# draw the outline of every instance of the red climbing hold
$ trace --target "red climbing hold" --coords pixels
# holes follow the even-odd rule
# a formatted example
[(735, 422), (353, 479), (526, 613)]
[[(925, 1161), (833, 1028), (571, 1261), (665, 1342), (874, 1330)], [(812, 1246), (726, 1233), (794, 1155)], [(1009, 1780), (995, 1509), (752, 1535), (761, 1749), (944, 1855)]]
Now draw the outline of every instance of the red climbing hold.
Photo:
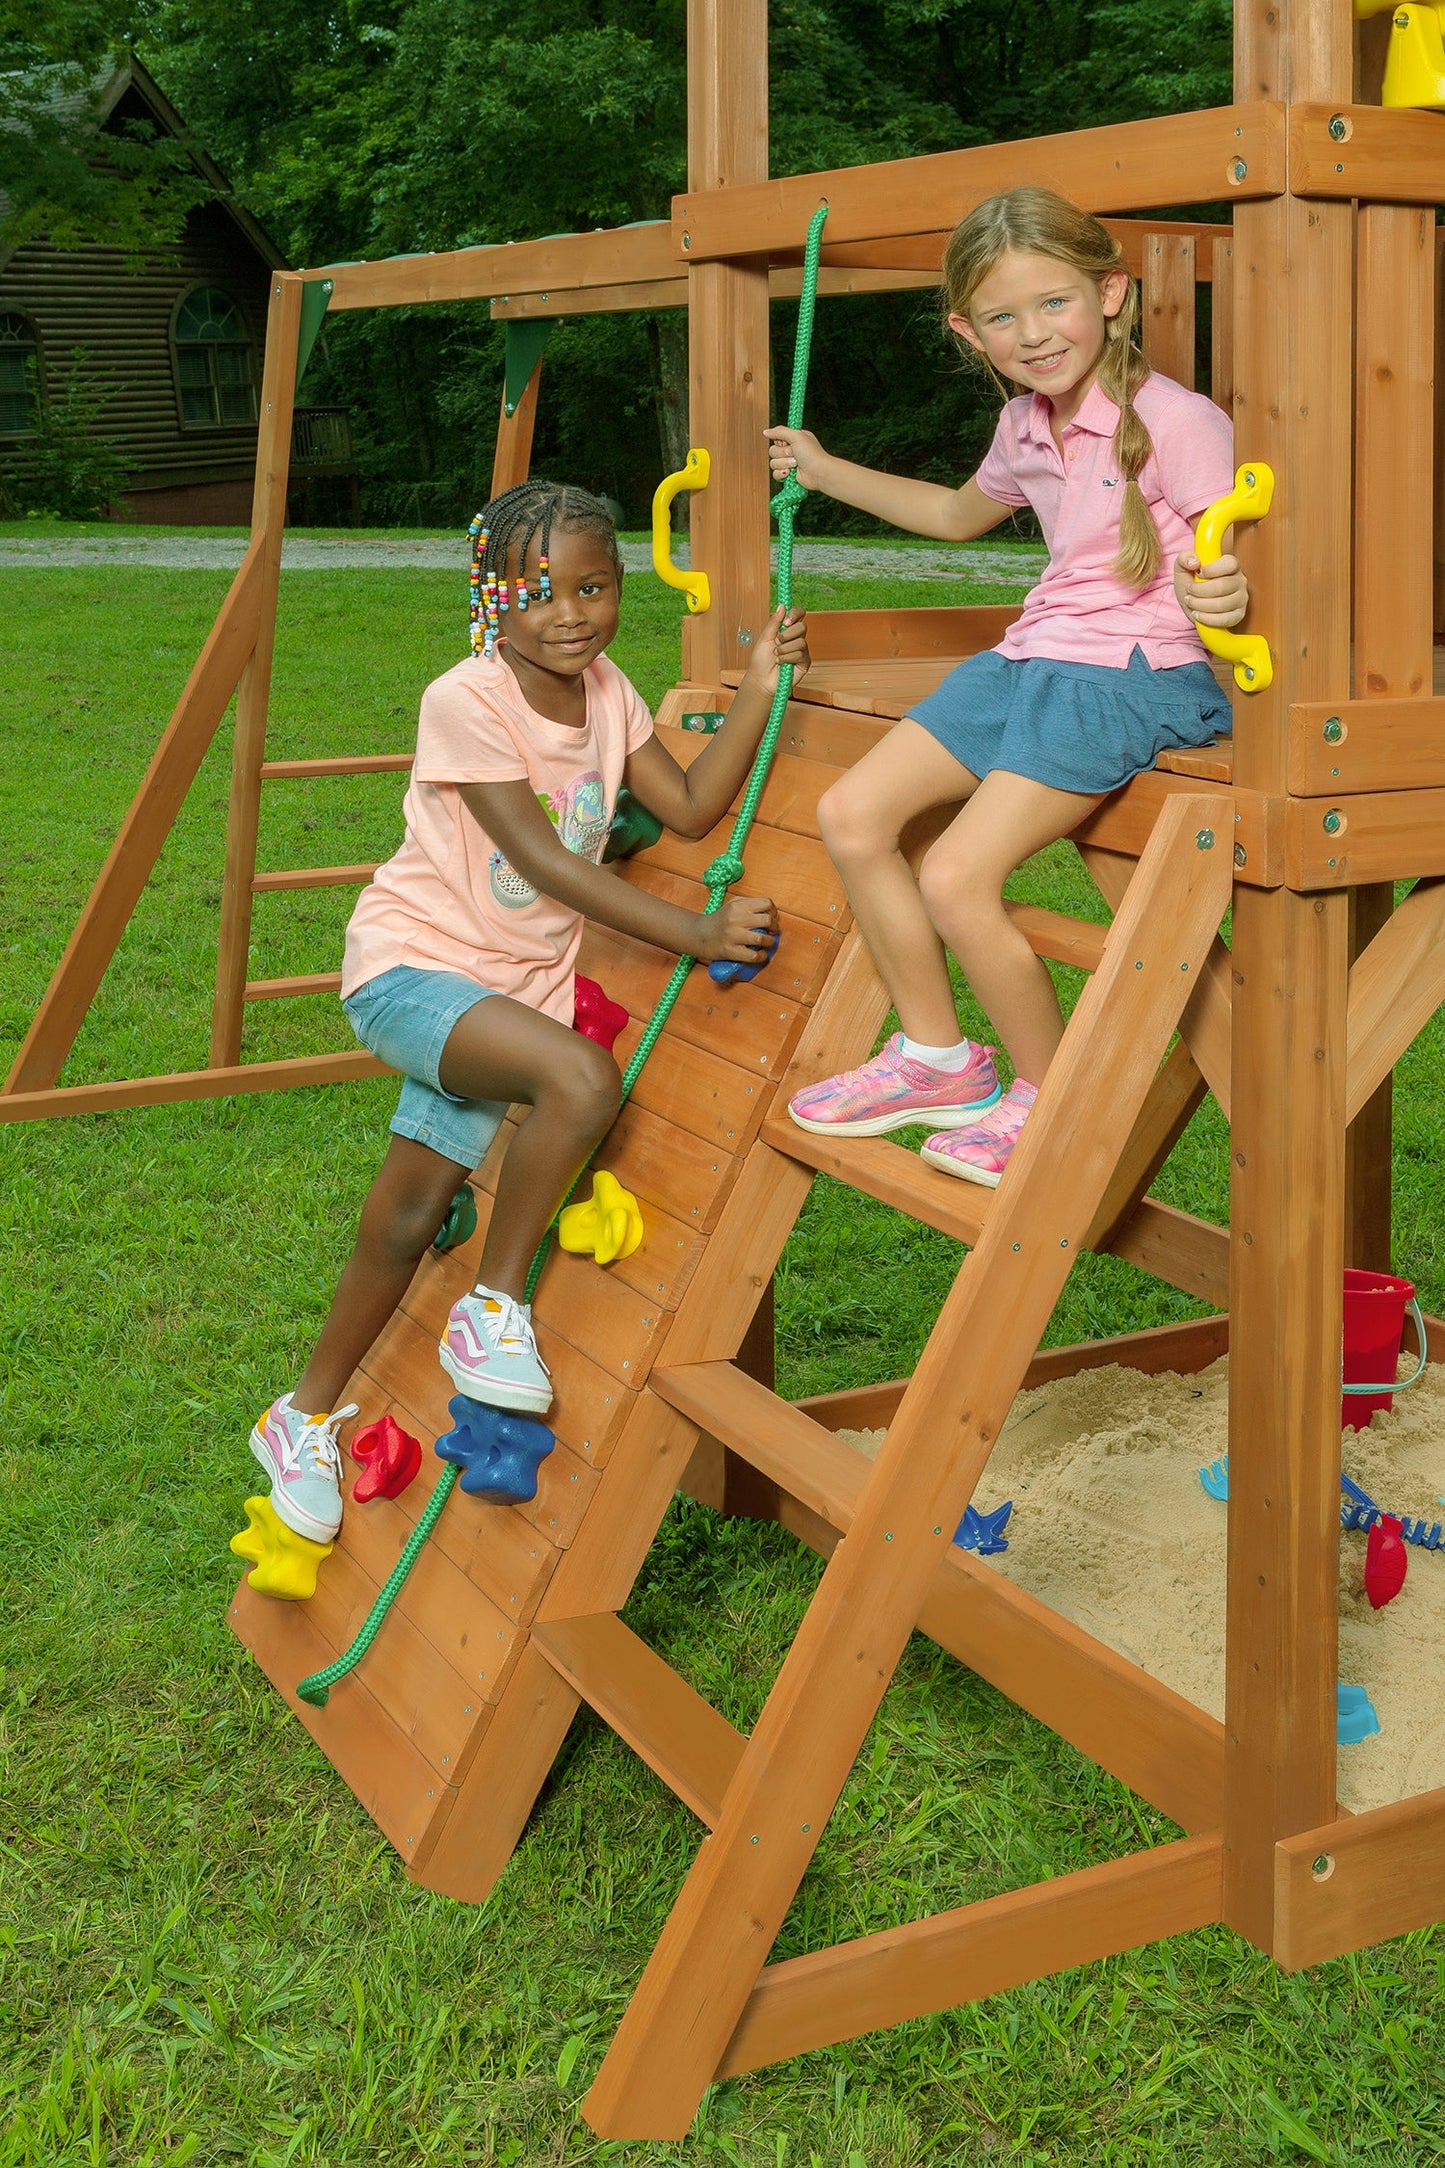
[(422, 1455), (420, 1442), (402, 1429), (390, 1415), (386, 1415), (359, 1430), (351, 1442), (351, 1455), (364, 1464), (353, 1485), (353, 1497), (356, 1502), (367, 1502), (377, 1497), (396, 1498), (409, 1486), (420, 1470)]
[(609, 998), (598, 983), (579, 973), (575, 975), (574, 1029), (611, 1053), (615, 1041), (628, 1021), (628, 1009)]
[(1365, 1590), (1372, 1608), (1379, 1610), (1397, 1595), (1405, 1580), (1407, 1569), (1407, 1556), (1402, 1539), (1402, 1523), (1398, 1517), (1384, 1515), (1369, 1529), (1365, 1568)]

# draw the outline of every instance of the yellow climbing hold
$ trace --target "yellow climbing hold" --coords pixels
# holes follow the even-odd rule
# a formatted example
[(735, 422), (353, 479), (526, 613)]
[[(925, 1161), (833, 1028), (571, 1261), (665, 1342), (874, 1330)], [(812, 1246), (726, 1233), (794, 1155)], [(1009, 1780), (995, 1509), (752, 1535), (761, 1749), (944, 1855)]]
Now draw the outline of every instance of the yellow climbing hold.
[(240, 1557), (253, 1561), (253, 1570), (246, 1576), (249, 1586), (257, 1593), (285, 1600), (308, 1600), (315, 1596), (319, 1568), (335, 1546), (316, 1543), (282, 1523), (268, 1496), (258, 1496), (246, 1499), (247, 1527), (231, 1538), (229, 1548)]
[(562, 1248), (572, 1253), (592, 1254), (600, 1265), (631, 1254), (641, 1245), (645, 1226), (635, 1196), (623, 1189), (614, 1176), (601, 1169), (595, 1171), (591, 1198), (564, 1208), (558, 1223), (558, 1238)]

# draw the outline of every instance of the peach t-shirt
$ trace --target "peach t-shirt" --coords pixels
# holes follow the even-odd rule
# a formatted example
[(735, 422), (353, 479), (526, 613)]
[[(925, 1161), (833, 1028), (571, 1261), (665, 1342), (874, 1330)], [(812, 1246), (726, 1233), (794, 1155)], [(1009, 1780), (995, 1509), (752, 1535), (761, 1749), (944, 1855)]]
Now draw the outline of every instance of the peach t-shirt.
[(416, 757), (404, 803), (405, 835), (401, 846), (362, 893), (346, 930), (342, 998), (397, 965), (456, 973), (570, 1025), (573, 1015), (573, 978), (583, 921), (579, 913), (529, 886), (464, 806), (458, 785), (516, 780), (528, 781), (568, 850), (600, 861), (627, 757), (653, 733), (650, 712), (629, 680), (603, 655), (585, 670), (586, 720), (580, 729), (552, 722), (529, 707), (509, 666), (500, 656), (467, 658), (427, 687), (421, 702)]
[(997, 650), (1010, 659), (1041, 657), (1124, 669), (1137, 645), (1155, 670), (1206, 660), (1202, 641), (1177, 601), (1173, 578), (1174, 559), (1193, 548), (1193, 524), (1204, 507), (1233, 488), (1233, 437), (1231, 421), (1212, 401), (1155, 372), (1139, 387), (1133, 403), (1154, 444), (1138, 480), (1163, 544), (1156, 578), (1141, 591), (1124, 585), (1114, 574), (1124, 490), (1113, 455), (1120, 410), (1095, 381), (1073, 420), (1063, 428), (1063, 452), (1052, 438), (1050, 402), (1040, 393), (1010, 399), (976, 478), (978, 488), (997, 503), (1035, 509), (1049, 552), (1049, 565)]

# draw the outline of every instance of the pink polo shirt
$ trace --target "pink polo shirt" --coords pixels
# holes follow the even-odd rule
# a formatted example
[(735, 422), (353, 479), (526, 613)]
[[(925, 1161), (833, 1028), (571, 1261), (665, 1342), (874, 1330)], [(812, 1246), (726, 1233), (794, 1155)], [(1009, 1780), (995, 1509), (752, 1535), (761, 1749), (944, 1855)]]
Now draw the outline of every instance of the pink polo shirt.
[(1155, 447), (1138, 480), (1161, 537), (1163, 552), (1158, 576), (1142, 591), (1125, 585), (1113, 574), (1124, 489), (1113, 456), (1119, 409), (1095, 382), (1063, 434), (1062, 455), (1050, 431), (1050, 402), (1041, 394), (1024, 394), (1006, 404), (989, 451), (975, 477), (979, 490), (999, 504), (1035, 509), (1049, 552), (1049, 565), (997, 650), (1012, 659), (1039, 657), (1124, 668), (1137, 645), (1152, 668), (1165, 668), (1206, 659), (1197, 631), (1178, 606), (1172, 577), (1176, 557), (1192, 549), (1194, 523), (1207, 505), (1232, 489), (1234, 468), (1232, 423), (1212, 401), (1152, 372), (1133, 402)]

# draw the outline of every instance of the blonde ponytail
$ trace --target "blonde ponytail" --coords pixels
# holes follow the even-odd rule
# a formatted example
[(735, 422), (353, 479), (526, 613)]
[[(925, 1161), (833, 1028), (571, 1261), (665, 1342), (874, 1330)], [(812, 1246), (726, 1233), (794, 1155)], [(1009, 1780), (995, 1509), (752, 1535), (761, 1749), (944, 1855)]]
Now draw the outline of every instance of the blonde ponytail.
[[(1138, 479), (1153, 451), (1152, 440), (1135, 407), (1134, 398), (1151, 371), (1133, 338), (1139, 311), (1137, 283), (1128, 274), (1122, 249), (1097, 219), (1050, 190), (1024, 186), (982, 201), (951, 234), (943, 255), (944, 314), (966, 315), (975, 290), (1003, 255), (1010, 250), (1053, 257), (1100, 284), (1109, 273), (1121, 270), (1129, 278), (1125, 298), (1118, 315), (1106, 323), (1106, 348), (1098, 370), (1098, 385), (1120, 410), (1114, 445), (1116, 466), (1125, 486), (1120, 525), (1120, 547), (1112, 570), (1122, 582), (1140, 589), (1158, 575), (1163, 546)], [(1013, 388), (1000, 383), (1005, 399), (1013, 395)]]

